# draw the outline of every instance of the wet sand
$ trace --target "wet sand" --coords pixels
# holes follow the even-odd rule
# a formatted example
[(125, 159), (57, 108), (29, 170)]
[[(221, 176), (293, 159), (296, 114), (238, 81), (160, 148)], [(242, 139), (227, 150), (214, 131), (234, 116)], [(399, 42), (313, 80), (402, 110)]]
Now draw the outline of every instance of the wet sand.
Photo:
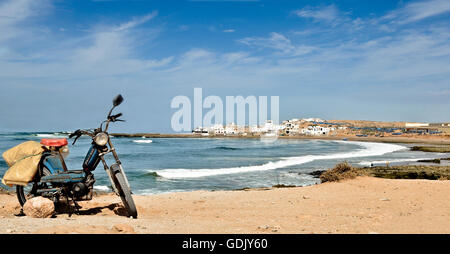
[(152, 195), (148, 196), (134, 196), (138, 208), (139, 218), (135, 220), (126, 217), (118, 197), (111, 194), (97, 196), (92, 200), (78, 203), (82, 206), (81, 214), (70, 217), (65, 213), (57, 214), (56, 218), (42, 219), (14, 216), (20, 209), (15, 194), (0, 194), (0, 233), (308, 233), (450, 233), (450, 181), (412, 180), (395, 180), (370, 177), (359, 177), (354, 179), (305, 187), (243, 190), (237, 191), (201, 191)]

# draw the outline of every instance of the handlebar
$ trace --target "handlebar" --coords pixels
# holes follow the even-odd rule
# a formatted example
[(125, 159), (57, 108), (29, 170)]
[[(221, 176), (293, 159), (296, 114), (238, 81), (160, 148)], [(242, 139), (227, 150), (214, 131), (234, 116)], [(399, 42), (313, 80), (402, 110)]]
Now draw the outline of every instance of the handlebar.
[(108, 119), (108, 120), (112, 122), (121, 121), (125, 121), (117, 118), (121, 117), (123, 114), (121, 113), (117, 113), (119, 114), (109, 116)]
[(74, 145), (78, 139), (79, 138), (83, 135), (87, 135), (93, 137), (94, 135), (94, 134), (86, 130), (83, 130), (79, 129), (69, 135), (69, 139), (70, 138), (76, 137), (75, 138), (72, 144), (73, 145)]
[(115, 118), (121, 117), (123, 114), (122, 113), (118, 113), (118, 114), (112, 116)]
[(77, 130), (74, 132), (70, 134), (69, 133), (69, 138), (73, 138), (72, 137), (80, 135), (81, 134), (79, 134), (81, 130), (79, 130), (81, 129)]
[(79, 137), (81, 137), (81, 135), (80, 135), (76, 137), (73, 142), (72, 145), (76, 145), (75, 144)]
[[(94, 136), (100, 132), (107, 132), (109, 125), (110, 122), (122, 121), (122, 122), (126, 121), (118, 118), (122, 116), (122, 113), (114, 114), (116, 115), (111, 115), (111, 114), (115, 107), (116, 107), (122, 103), (123, 99), (123, 97), (119, 94), (113, 101), (113, 106), (110, 110), (107, 117), (107, 120), (103, 121), (100, 125), (100, 127), (96, 129), (92, 132), (85, 130), (83, 130), (79, 129), (69, 135), (69, 139), (75, 137), (74, 141), (73, 141), (72, 145), (74, 145), (78, 139), (80, 137), (83, 135), (87, 135), (92, 137), (93, 138), (95, 137)], [(104, 123), (106, 123), (106, 127), (104, 129), (103, 126)]]
[[(73, 141), (72, 145), (74, 145), (78, 139), (80, 137), (83, 135), (87, 135), (91, 137), (93, 137), (99, 132), (105, 131), (106, 132), (108, 128), (110, 122), (115, 122), (119, 121), (123, 122), (126, 120), (119, 119), (117, 119), (123, 115), (122, 113), (120, 113), (113, 115), (109, 115), (107, 120), (101, 123), (100, 128), (97, 129), (93, 132), (88, 131), (79, 129), (70, 134), (69, 133), (69, 138), (71, 138), (75, 137), (74, 141)], [(104, 130), (103, 129), (103, 123), (106, 123), (106, 126)]]

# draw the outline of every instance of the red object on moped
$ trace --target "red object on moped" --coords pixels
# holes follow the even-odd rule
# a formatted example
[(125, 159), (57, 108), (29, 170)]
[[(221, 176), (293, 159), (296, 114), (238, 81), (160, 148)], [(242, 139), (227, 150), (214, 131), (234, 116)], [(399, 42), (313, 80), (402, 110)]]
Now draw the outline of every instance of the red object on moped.
[(68, 143), (67, 139), (63, 138), (64, 139), (41, 139), (41, 140), (40, 144), (51, 147), (62, 147), (67, 145)]

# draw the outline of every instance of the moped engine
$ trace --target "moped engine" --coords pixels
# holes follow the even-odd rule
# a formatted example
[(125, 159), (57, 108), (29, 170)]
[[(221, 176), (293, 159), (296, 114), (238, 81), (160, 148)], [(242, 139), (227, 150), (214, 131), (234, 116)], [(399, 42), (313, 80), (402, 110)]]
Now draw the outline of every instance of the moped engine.
[(87, 194), (88, 190), (88, 188), (85, 183), (79, 182), (78, 183), (74, 183), (72, 186), (72, 192), (75, 197), (79, 198)]
[(95, 181), (93, 174), (89, 174), (86, 178), (86, 182), (78, 182), (73, 184), (72, 187), (72, 193), (75, 200), (80, 201), (87, 200), (91, 200), (93, 196), (93, 185)]

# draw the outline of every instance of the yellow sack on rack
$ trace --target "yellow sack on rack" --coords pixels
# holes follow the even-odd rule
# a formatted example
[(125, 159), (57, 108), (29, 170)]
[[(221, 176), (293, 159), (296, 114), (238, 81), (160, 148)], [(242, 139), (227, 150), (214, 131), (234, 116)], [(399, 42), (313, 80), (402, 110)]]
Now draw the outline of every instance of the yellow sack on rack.
[(10, 167), (6, 172), (2, 179), (2, 183), (9, 186), (16, 185), (21, 185), (25, 186), (31, 181), (32, 181), (38, 169), (39, 164), (42, 154), (45, 150), (42, 145), (37, 142), (33, 141), (27, 141), (12, 148), (3, 153), (3, 157), (6, 162)]

